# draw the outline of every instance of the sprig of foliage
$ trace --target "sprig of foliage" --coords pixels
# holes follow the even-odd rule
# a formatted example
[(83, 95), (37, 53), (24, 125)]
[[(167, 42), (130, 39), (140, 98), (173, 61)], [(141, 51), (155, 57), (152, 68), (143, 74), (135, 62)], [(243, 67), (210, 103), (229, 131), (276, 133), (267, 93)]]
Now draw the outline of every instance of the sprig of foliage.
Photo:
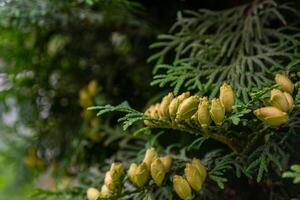
[(113, 112), (118, 111), (116, 112), (121, 112), (128, 113), (118, 120), (119, 122), (123, 122), (123, 129), (126, 130), (136, 122), (138, 121), (147, 120), (156, 121), (156, 120), (134, 109), (132, 109), (128, 103), (129, 102), (124, 102), (116, 106), (109, 105), (101, 106), (97, 106), (91, 107), (87, 110), (99, 110), (97, 114), (97, 116), (99, 116), (109, 112)]
[(291, 178), (293, 179), (293, 183), (295, 184), (299, 184), (300, 182), (300, 165), (292, 165), (290, 168), (290, 170), (283, 173), (282, 177), (285, 178)]
[(283, 162), (282, 162), (286, 155), (284, 151), (275, 143), (271, 141), (270, 141), (265, 144), (259, 147), (248, 157), (249, 163), (247, 169), (246, 167), (246, 172), (249, 174), (257, 174), (256, 177), (256, 182), (260, 182), (265, 174), (269, 172), (269, 165), (274, 164), (279, 171), (283, 171)]
[(231, 139), (227, 137), (223, 134), (208, 132), (204, 130), (202, 130), (197, 126), (194, 125), (190, 123), (184, 123), (180, 124), (176, 123), (171, 123), (167, 121), (162, 120), (158, 120), (137, 111), (131, 108), (128, 104), (128, 103), (125, 102), (121, 104), (116, 106), (107, 105), (103, 106), (98, 106), (90, 107), (89, 110), (99, 110), (97, 114), (98, 116), (108, 112), (113, 112), (115, 111), (128, 113), (125, 116), (119, 119), (120, 122), (123, 122), (123, 126), (124, 130), (125, 130), (136, 122), (144, 120), (148, 120), (155, 124), (155, 127), (160, 128), (164, 128), (178, 130), (192, 134), (199, 134), (203, 136), (211, 138), (223, 143), (233, 150), (234, 152), (238, 152), (238, 148), (239, 148)]
[(228, 181), (226, 177), (225, 179), (225, 173), (229, 170), (233, 168), (232, 164), (233, 164), (235, 156), (233, 153), (223, 156), (221, 150), (214, 150), (214, 151), (207, 153), (203, 160), (204, 163), (207, 163), (208, 167), (212, 169), (209, 172), (209, 178), (213, 181), (222, 189), (224, 189), (224, 184)]
[[(147, 61), (158, 61), (154, 71), (155, 76), (152, 85), (158, 85), (162, 87), (168, 85), (174, 88), (174, 93), (177, 94), (179, 90), (183, 88), (196, 91), (202, 95), (211, 90), (210, 97), (214, 97), (217, 94), (219, 86), (225, 81), (234, 86), (237, 91), (237, 96), (241, 96), (246, 103), (249, 99), (248, 92), (254, 88), (260, 88), (269, 85), (271, 76), (274, 70), (285, 69), (281, 62), (292, 59), (294, 50), (299, 47), (299, 35), (297, 28), (288, 25), (280, 11), (288, 10), (294, 12), (296, 11), (286, 4), (276, 4), (273, 0), (268, 1), (257, 1), (238, 7), (222, 11), (199, 10), (198, 12), (190, 11), (178, 12), (177, 20), (168, 34), (158, 36), (159, 41), (150, 46), (153, 48), (159, 48), (159, 52), (150, 57)], [(275, 22), (282, 25), (278, 27), (272, 27), (270, 22)], [(171, 58), (172, 64), (166, 63), (170, 54), (175, 56)]]

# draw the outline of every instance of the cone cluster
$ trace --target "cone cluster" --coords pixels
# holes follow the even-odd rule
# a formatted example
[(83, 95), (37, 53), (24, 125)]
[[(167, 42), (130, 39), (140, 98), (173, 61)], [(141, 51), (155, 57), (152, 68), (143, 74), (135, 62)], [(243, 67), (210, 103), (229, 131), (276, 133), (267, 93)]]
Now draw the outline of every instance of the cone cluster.
[(181, 176), (177, 175), (173, 176), (173, 187), (175, 191), (180, 198), (184, 200), (192, 200), (193, 198), (192, 190), (199, 192), (202, 188), (204, 183), (207, 176), (207, 172), (205, 168), (199, 159), (194, 158), (191, 163), (186, 163), (186, 166), (184, 170), (184, 176)]
[[(230, 85), (224, 83), (220, 88), (220, 94), (219, 98), (216, 98), (209, 102), (207, 97), (191, 96), (189, 92), (182, 93), (181, 95), (175, 97), (171, 92), (167, 96), (163, 97), (162, 101), (149, 107), (145, 112), (145, 114), (150, 116), (155, 119), (160, 120), (172, 121), (179, 122), (187, 120), (192, 120), (202, 127), (206, 128), (210, 125), (212, 121), (219, 126), (223, 123), (225, 116), (226, 112), (228, 113), (232, 111), (232, 106), (234, 105), (235, 97), (234, 93)], [(155, 124), (149, 121), (150, 120), (145, 120), (144, 122), (146, 126), (155, 127)]]
[[(163, 157), (159, 157), (155, 149), (150, 147), (146, 152), (145, 156), (143, 160), (140, 164), (133, 163), (131, 164), (127, 173), (129, 181), (137, 188), (142, 188), (148, 183), (151, 178), (156, 185), (160, 187), (162, 184), (166, 174), (170, 170), (172, 163), (172, 157), (168, 155)], [(124, 175), (124, 169), (122, 163), (112, 163), (110, 170), (106, 173), (104, 181), (104, 185), (102, 186), (100, 191), (95, 188), (89, 188), (87, 191), (87, 200), (95, 200), (98, 198), (107, 198), (111, 197), (116, 196), (121, 193), (122, 187), (122, 183)]]
[(294, 85), (289, 78), (282, 74), (276, 74), (275, 79), (276, 83), (279, 85), (280, 89), (274, 89), (271, 91), (271, 95), (269, 100), (267, 101), (266, 106), (255, 110), (254, 113), (257, 117), (257, 118), (261, 120), (265, 123), (271, 126), (279, 126), (288, 122), (288, 113), (292, 111), (294, 107), (294, 100), (292, 96), (293, 91), (294, 89)]
[(87, 199), (90, 200), (95, 200), (98, 198), (108, 198), (119, 193), (121, 193), (120, 192), (122, 188), (122, 181), (125, 174), (123, 165), (120, 163), (113, 163), (111, 166), (110, 170), (106, 172), (103, 186), (102, 186), (100, 192), (98, 189), (94, 188), (89, 188), (87, 191)]
[(150, 179), (151, 178), (156, 185), (160, 187), (162, 184), (166, 174), (170, 169), (172, 164), (172, 159), (170, 156), (158, 157), (156, 150), (153, 148), (149, 148), (146, 152), (143, 162), (139, 164), (133, 163), (130, 166), (128, 172), (128, 177), (131, 183), (138, 188), (140, 188), (144, 186)]

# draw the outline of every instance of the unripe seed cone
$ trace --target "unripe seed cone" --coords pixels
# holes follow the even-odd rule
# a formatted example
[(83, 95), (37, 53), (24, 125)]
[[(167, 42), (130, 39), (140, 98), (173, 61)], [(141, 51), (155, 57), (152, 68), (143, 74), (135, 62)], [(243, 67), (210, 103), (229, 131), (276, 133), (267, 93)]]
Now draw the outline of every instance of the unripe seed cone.
[(137, 172), (137, 167), (138, 167), (136, 163), (131, 163), (130, 167), (129, 168), (127, 173), (129, 180), (133, 183), (135, 183), (134, 177), (135, 179), (135, 175)]
[(158, 157), (156, 152), (155, 148), (152, 147), (152, 148), (147, 149), (143, 162), (146, 164), (149, 169), (150, 169), (152, 162)]
[(189, 184), (194, 190), (198, 192), (202, 189), (203, 181), (202, 177), (201, 177), (198, 169), (193, 165), (189, 163), (187, 163), (184, 172), (185, 172), (185, 176)]
[(281, 116), (268, 117), (263, 120), (265, 123), (270, 125), (271, 126), (279, 126), (288, 122), (288, 116), (285, 112), (285, 114)]
[(198, 115), (197, 110), (190, 119), (196, 123), (198, 123)]
[(210, 125), (211, 121), (211, 117), (210, 117), (208, 101), (207, 97), (203, 97), (198, 107), (197, 115), (198, 121), (201, 126), (201, 127), (206, 128)]
[(172, 93), (169, 93), (168, 95), (163, 98), (161, 103), (160, 106), (159, 110), (159, 114), (161, 118), (166, 120), (170, 118), (169, 110), (169, 106), (174, 97)]
[[(154, 115), (155, 111), (155, 108), (154, 107), (156, 106), (152, 105), (145, 111), (145, 113), (144, 114), (152, 117), (155, 118), (155, 113)], [(153, 127), (155, 125), (153, 123), (148, 120), (144, 120), (144, 124), (147, 126)]]
[(285, 92), (284, 93), (284, 94), (288, 103), (289, 107), (288, 105), (289, 109), (289, 111), (290, 113), (293, 109), (295, 105), (294, 104), (294, 99), (293, 98), (289, 93)]
[(117, 179), (116, 178), (114, 179), (112, 175), (112, 172), (111, 171), (107, 171), (105, 176), (104, 183), (108, 189), (112, 192), (117, 192), (121, 187), (121, 179), (120, 179), (121, 177)]
[(204, 182), (207, 176), (207, 171), (206, 169), (199, 159), (193, 158), (192, 163), (192, 165), (196, 167), (199, 172), (201, 177), (202, 177), (203, 182)]
[(93, 103), (92, 100), (89, 95), (86, 89), (81, 89), (79, 93), (79, 102), (81, 107), (86, 108), (92, 106)]
[(190, 97), (190, 92), (185, 92), (183, 93), (176, 97), (181, 101), (181, 102), (189, 97)]
[(87, 199), (90, 200), (95, 200), (100, 196), (100, 192), (95, 188), (88, 188), (87, 193)]
[(107, 172), (106, 172), (105, 176), (104, 183), (109, 190), (111, 191), (115, 191), (117, 190), (116, 185), (118, 184), (114, 184), (114, 183), (111, 176), (111, 172), (109, 171)]
[(112, 163), (110, 170), (113, 182), (114, 181), (119, 181), (124, 175), (125, 174), (123, 164), (121, 163)]
[(160, 107), (160, 103), (156, 103), (153, 108), (151, 112), (153, 117), (156, 119), (160, 119), (159, 111)]
[(179, 105), (176, 116), (176, 120), (180, 121), (185, 120), (190, 118), (196, 113), (198, 106), (200, 100), (198, 96), (192, 96), (186, 99)]
[(175, 119), (176, 118), (176, 114), (179, 106), (182, 102), (184, 100), (190, 96), (190, 93), (188, 92), (184, 92), (186, 93), (183, 93), (175, 98), (170, 102), (169, 109), (169, 114), (171, 119)]
[(219, 99), (214, 99), (213, 98), (211, 107), (210, 111), (210, 114), (213, 121), (214, 121), (216, 125), (220, 126), (222, 123), (225, 117), (225, 109), (223, 105), (221, 103)]
[(112, 195), (112, 191), (110, 191), (108, 187), (105, 185), (104, 184), (101, 188), (100, 196), (106, 198)]
[(180, 198), (184, 200), (192, 200), (193, 198), (191, 188), (188, 182), (181, 176), (176, 175), (174, 176), (173, 177), (173, 187), (175, 191)]
[(284, 112), (287, 112), (289, 109), (289, 104), (285, 95), (284, 94), (284, 93), (277, 89), (273, 89), (271, 92), (271, 96), (270, 101), (271, 105), (279, 109)]
[(277, 108), (275, 107), (264, 107), (255, 110), (254, 113), (258, 118), (259, 119), (263, 121), (267, 124), (273, 126), (279, 126), (287, 122), (288, 121), (288, 117), (287, 113), (283, 112)]
[(137, 187), (143, 187), (145, 185), (149, 178), (149, 171), (147, 166), (144, 162), (137, 166), (135, 163), (131, 164), (131, 165), (128, 171), (128, 176), (130, 181)]
[(232, 107), (234, 104), (235, 99), (234, 95), (235, 96), (233, 91), (230, 85), (229, 85), (225, 83), (220, 87), (220, 100), (224, 107), (225, 107), (225, 111), (227, 112), (231, 112), (232, 111)]
[(157, 186), (161, 186), (162, 183), (164, 179), (166, 172), (166, 171), (163, 164), (159, 158), (157, 158), (152, 162), (151, 167), (151, 169), (150, 170), (153, 181), (155, 182)]
[(162, 163), (164, 166), (166, 172), (168, 172), (170, 170), (172, 163), (172, 157), (170, 156), (163, 156), (165, 157), (160, 157), (160, 159)]
[(290, 79), (284, 75), (282, 74), (276, 74), (275, 79), (276, 82), (284, 91), (289, 93), (292, 94), (294, 89), (294, 85)]
[(89, 95), (93, 97), (94, 96), (97, 94), (98, 90), (98, 84), (96, 80), (93, 80), (89, 82), (87, 89)]

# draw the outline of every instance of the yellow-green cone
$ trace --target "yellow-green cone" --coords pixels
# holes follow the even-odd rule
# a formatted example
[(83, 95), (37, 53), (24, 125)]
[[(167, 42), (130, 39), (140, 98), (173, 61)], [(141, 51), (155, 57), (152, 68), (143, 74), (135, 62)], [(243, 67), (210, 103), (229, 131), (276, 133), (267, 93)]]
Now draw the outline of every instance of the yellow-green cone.
[(118, 189), (119, 184), (113, 181), (112, 179), (111, 172), (109, 171), (107, 172), (106, 172), (104, 180), (104, 183), (109, 190), (112, 191), (117, 191)]
[(275, 79), (276, 82), (284, 91), (289, 93), (292, 94), (294, 89), (294, 85), (290, 79), (286, 76), (282, 74), (276, 74)]
[(207, 97), (203, 97), (199, 104), (197, 114), (198, 121), (201, 126), (201, 127), (206, 128), (210, 125), (211, 121), (211, 117), (210, 117), (208, 101)]
[(150, 169), (152, 162), (158, 157), (156, 152), (155, 148), (152, 147), (152, 148), (147, 149), (146, 154), (145, 152), (145, 156), (143, 162), (146, 164), (149, 169)]
[(174, 176), (173, 177), (173, 187), (175, 191), (180, 198), (184, 200), (191, 200), (193, 199), (192, 192), (191, 188), (188, 182), (181, 176), (176, 175)]
[(123, 163), (112, 163), (110, 170), (111, 171), (106, 172), (105, 179), (104, 178), (104, 183), (109, 190), (114, 193), (114, 192), (118, 192), (121, 187), (121, 180), (125, 173), (124, 172), (124, 168), (122, 164)]
[(210, 115), (212, 119), (215, 123), (216, 125), (220, 126), (222, 123), (225, 117), (225, 109), (223, 105), (221, 103), (219, 99), (216, 98), (212, 100), (212, 103), (210, 111)]
[(192, 163), (192, 165), (196, 167), (197, 168), (199, 172), (201, 177), (202, 177), (202, 179), (204, 182), (207, 176), (207, 171), (206, 169), (199, 159), (193, 158)]
[(87, 199), (90, 200), (95, 200), (100, 196), (100, 192), (95, 188), (88, 188), (87, 193)]
[(129, 180), (133, 183), (135, 183), (135, 174), (137, 173), (137, 169), (138, 165), (135, 163), (131, 163), (130, 167), (129, 168), (127, 173)]
[(277, 89), (273, 89), (271, 92), (270, 104), (275, 107), (279, 109), (284, 112), (288, 112), (289, 108), (289, 104), (287, 99), (283, 92)]
[(79, 102), (81, 107), (85, 108), (89, 107), (93, 105), (93, 102), (86, 89), (81, 89), (79, 93)]
[(157, 158), (152, 162), (150, 170), (151, 174), (151, 176), (156, 185), (160, 187), (164, 179), (166, 172), (166, 171), (163, 164), (159, 158)]
[(180, 121), (185, 120), (190, 118), (196, 113), (198, 106), (200, 100), (198, 96), (192, 96), (184, 100), (183, 101), (179, 106), (176, 115), (176, 120)]
[(120, 163), (114, 162), (116, 163), (112, 163), (110, 170), (113, 182), (114, 181), (118, 181), (125, 175), (124, 168), (122, 163)]
[(137, 187), (139, 188), (144, 186), (147, 182), (149, 178), (149, 171), (147, 166), (144, 162), (137, 166), (135, 163), (131, 164), (131, 165), (128, 171), (128, 177), (131, 182)]
[(101, 188), (100, 197), (107, 198), (111, 196), (113, 192), (109, 190), (109, 188), (105, 185), (104, 184)]
[[(155, 119), (159, 119), (158, 108), (159, 110), (160, 104), (158, 103), (154, 105), (152, 105), (145, 111), (145, 115), (151, 116), (151, 117)], [(144, 120), (144, 124), (147, 126), (154, 127), (154, 124), (148, 120)]]
[(190, 96), (190, 92), (186, 92), (184, 93), (183, 93), (175, 98), (170, 102), (169, 108), (169, 112), (170, 118), (174, 120), (176, 118), (176, 114), (179, 106), (182, 102), (184, 100)]
[(231, 112), (232, 110), (232, 106), (234, 105), (235, 97), (234, 93), (230, 85), (229, 85), (225, 83), (220, 87), (220, 100), (224, 107), (226, 112)]
[(169, 93), (168, 95), (163, 98), (161, 103), (160, 106), (159, 110), (159, 114), (161, 118), (162, 119), (166, 120), (170, 118), (169, 110), (169, 106), (174, 97), (172, 93)]
[(273, 126), (279, 126), (283, 124), (287, 123), (288, 119), (288, 114), (275, 107), (273, 107), (269, 106), (271, 107), (266, 107), (260, 108), (255, 110), (254, 113), (258, 118), (267, 124)]
[(93, 81), (90, 81), (87, 87), (87, 90), (90, 96), (92, 96), (92, 97), (96, 95), (98, 91), (98, 84), (96, 80), (91, 80)]
[(167, 155), (168, 156), (160, 157), (160, 159), (161, 161), (164, 166), (164, 167), (167, 173), (170, 169), (172, 164), (172, 157)]
[(289, 109), (289, 111), (290, 113), (293, 109), (295, 105), (294, 104), (294, 99), (293, 98), (289, 93), (285, 92), (284, 93), (284, 94), (288, 103), (289, 107), (288, 105)]
[(185, 176), (189, 184), (194, 190), (198, 192), (202, 189), (203, 181), (203, 180), (200, 174), (198, 169), (193, 165), (189, 163), (187, 163), (184, 172), (185, 172)]

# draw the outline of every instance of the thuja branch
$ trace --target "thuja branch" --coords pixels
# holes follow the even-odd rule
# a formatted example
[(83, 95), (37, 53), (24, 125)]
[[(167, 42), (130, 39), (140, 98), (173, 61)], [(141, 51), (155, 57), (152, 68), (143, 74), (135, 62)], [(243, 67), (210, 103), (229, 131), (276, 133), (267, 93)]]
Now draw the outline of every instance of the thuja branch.
[(161, 121), (159, 122), (161, 123), (157, 124), (157, 128), (163, 128), (177, 130), (185, 132), (192, 134), (198, 134), (204, 136), (202, 137), (207, 137), (215, 140), (224, 144), (230, 148), (233, 152), (238, 153), (240, 152), (240, 146), (230, 138), (220, 134), (209, 131), (211, 130), (205, 129), (206, 130), (202, 129), (189, 127), (183, 124), (173, 123), (172, 123), (165, 121)]
[(158, 120), (150, 116), (144, 114), (131, 108), (130, 107), (126, 102), (123, 103), (117, 106), (105, 105), (107, 106), (100, 106), (90, 107), (89, 110), (99, 110), (98, 115), (101, 115), (108, 112), (116, 111), (128, 113), (122, 118), (118, 121), (122, 121), (125, 129), (132, 125), (136, 122), (146, 120), (156, 125), (151, 127), (152, 128), (159, 128), (172, 129), (190, 133), (191, 134), (199, 134), (205, 137), (208, 137), (224, 144), (230, 148), (230, 149), (236, 153), (240, 153), (240, 149), (239, 145), (230, 138), (220, 134), (209, 131), (211, 130), (206, 129), (202, 129), (198, 127), (191, 127), (186, 124), (182, 123), (168, 122), (170, 121), (162, 120)]

